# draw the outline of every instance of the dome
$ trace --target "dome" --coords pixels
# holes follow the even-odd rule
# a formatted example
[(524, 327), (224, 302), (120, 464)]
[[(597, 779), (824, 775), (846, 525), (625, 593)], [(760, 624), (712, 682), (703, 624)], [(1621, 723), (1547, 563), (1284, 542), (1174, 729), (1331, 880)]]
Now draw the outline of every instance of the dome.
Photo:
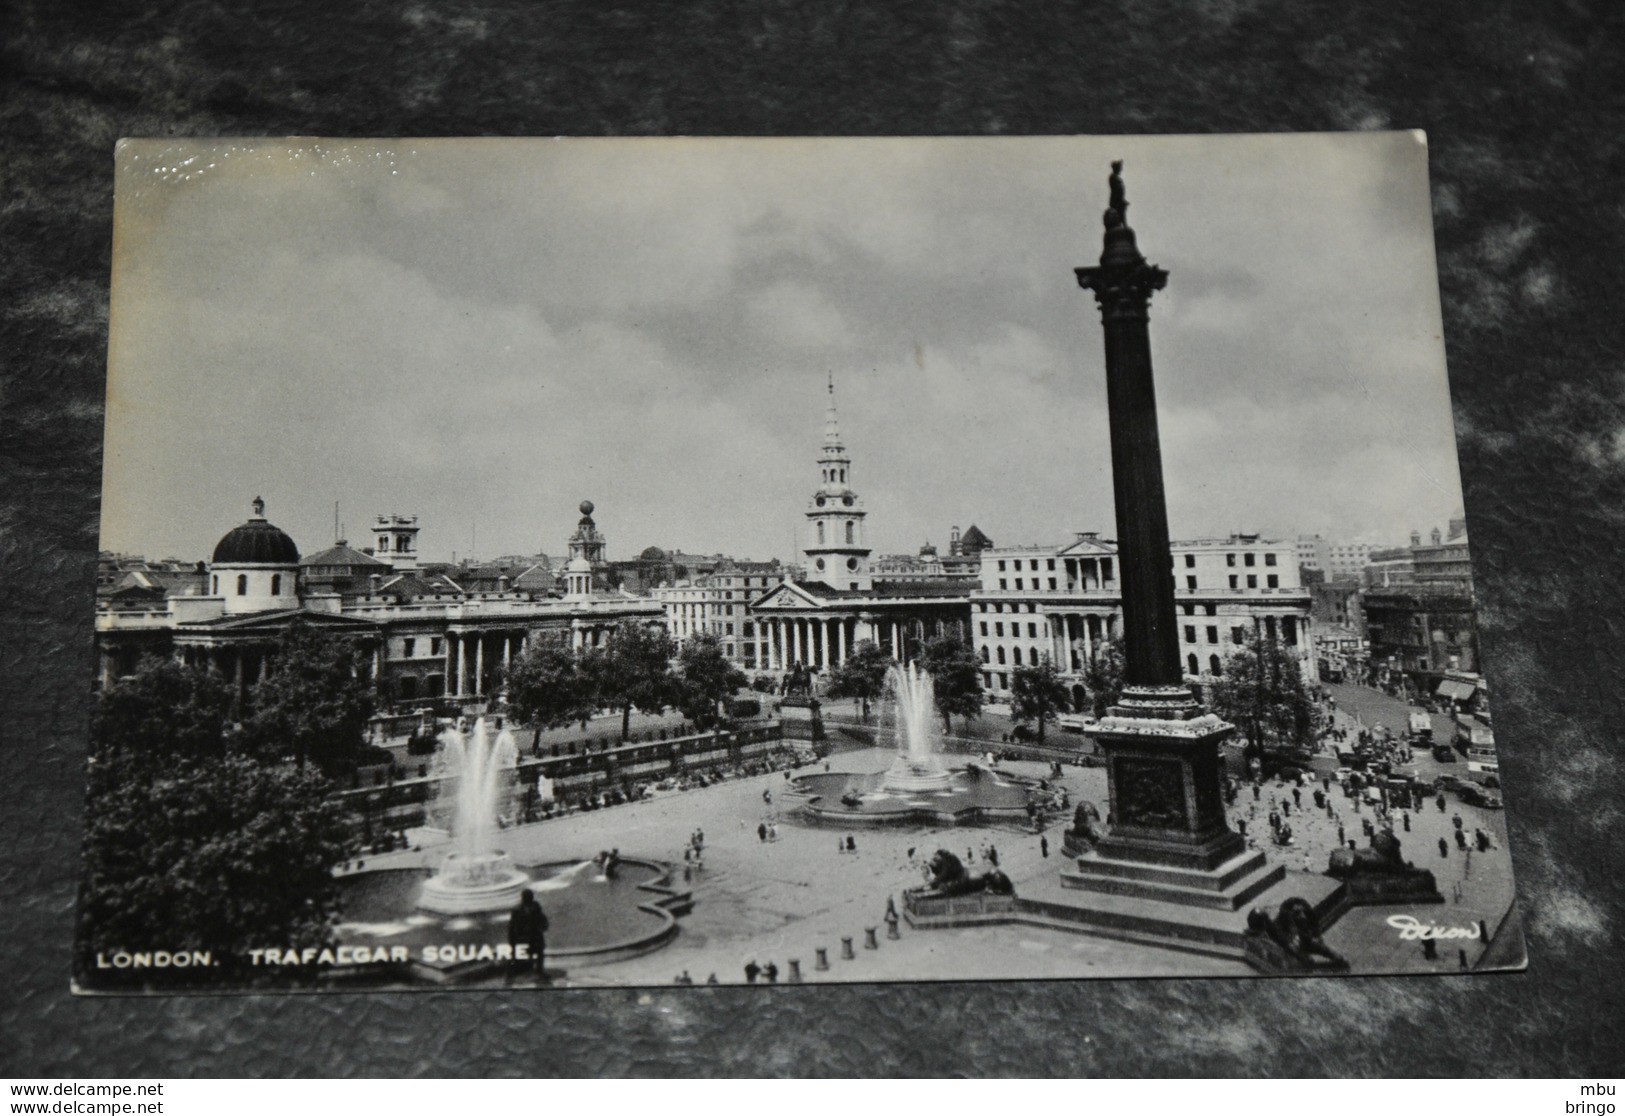
[(640, 559), (647, 561), (664, 561), (667, 557), (667, 553), (657, 546), (650, 546), (641, 552)]
[(591, 573), (593, 569), (592, 563), (582, 556), (578, 556), (570, 561), (566, 568), (568, 573)]
[(301, 557), (292, 538), (263, 518), (264, 502), (257, 496), (253, 502), (253, 514), (248, 521), (228, 532), (219, 542), (214, 550), (211, 565), (252, 564), (279, 564), (296, 565)]

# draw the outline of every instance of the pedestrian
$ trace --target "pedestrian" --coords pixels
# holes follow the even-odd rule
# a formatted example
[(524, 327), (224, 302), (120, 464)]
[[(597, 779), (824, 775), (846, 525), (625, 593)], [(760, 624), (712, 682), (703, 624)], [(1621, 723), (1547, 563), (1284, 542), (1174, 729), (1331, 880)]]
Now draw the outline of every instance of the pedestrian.
[(522, 971), (528, 962), (539, 978), (545, 979), (545, 935), (550, 923), (531, 889), (527, 888), (522, 891), (519, 904), (513, 909), (509, 920), (508, 935), (516, 966)]
[(1252, 786), (1253, 794), (1255, 801), (1259, 800), (1261, 796), (1261, 788), (1255, 781)]
[(765, 822), (758, 823), (757, 832), (760, 842), (766, 843), (767, 835), (767, 826)]
[(762, 974), (768, 983), (772, 984), (777, 982), (777, 979), (779, 970), (775, 963), (770, 960), (762, 969)]
[(1455, 830), (1455, 841), (1458, 849), (1465, 851), (1469, 848), (1464, 830)]
[(848, 835), (846, 838), (846, 848), (848, 852), (856, 853), (857, 849), (854, 835)]
[(1237, 817), (1236, 822), (1239, 836), (1246, 837), (1246, 823), (1245, 819)]
[(1444, 837), (1440, 837), (1438, 841), (1438, 845), (1441, 857), (1447, 859), (1449, 846), (1448, 842)]
[(745, 977), (748, 984), (752, 984), (756, 983), (758, 975), (762, 972), (762, 969), (753, 958), (752, 960), (748, 961), (744, 968)]
[(720, 983), (717, 975), (714, 971), (708, 977), (706, 981), (707, 985), (719, 985)]
[(1041, 836), (1040, 846), (1041, 848), (1041, 854), (1043, 858), (1048, 858), (1049, 854), (1049, 844), (1046, 836)]
[(1402, 814), (1402, 822), (1404, 832), (1409, 833), (1411, 830), (1411, 820), (1409, 811), (1404, 811)]
[(1290, 817), (1291, 809), (1291, 805), (1284, 800), (1281, 803), (1281, 809), (1284, 817)]
[(1344, 825), (1339, 822), (1338, 829), (1338, 843), (1340, 847), (1346, 843), (1346, 834)]
[(1452, 825), (1455, 830), (1459, 832), (1463, 830), (1463, 821), (1459, 813), (1457, 813), (1452, 816)]
[(1437, 794), (1436, 802), (1437, 808), (1440, 813), (1444, 813), (1446, 810), (1446, 799), (1444, 794), (1441, 792)]
[(1301, 807), (1301, 792), (1298, 788), (1294, 787), (1292, 791), (1293, 804)]
[(991, 866), (997, 868), (999, 863), (997, 849), (990, 842), (986, 851), (986, 858)]

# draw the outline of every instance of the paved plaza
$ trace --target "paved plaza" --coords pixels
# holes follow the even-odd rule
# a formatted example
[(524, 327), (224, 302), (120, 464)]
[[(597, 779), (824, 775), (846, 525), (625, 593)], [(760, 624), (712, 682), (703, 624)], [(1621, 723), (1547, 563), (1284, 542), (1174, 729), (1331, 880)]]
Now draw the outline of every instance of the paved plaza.
[[(784, 773), (729, 780), (708, 788), (669, 792), (638, 803), (557, 818), (503, 832), (502, 842), (519, 862), (588, 858), (613, 847), (628, 856), (664, 859), (680, 865), (694, 830), (704, 833), (704, 868), (692, 873), (693, 907), (669, 945), (637, 958), (570, 968), (562, 983), (577, 985), (668, 984), (685, 972), (696, 982), (743, 983), (746, 963), (776, 964), (782, 982), (796, 959), (807, 982), (840, 981), (1252, 975), (1239, 961), (1021, 924), (913, 931), (904, 922), (900, 940), (887, 940), (883, 918), (887, 900), (922, 882), (922, 864), (939, 847), (963, 857), (973, 871), (987, 870), (985, 847), (991, 844), (1020, 895), (1025, 884), (1055, 875), (1062, 867), (1060, 824), (1047, 830), (1048, 858), (1037, 835), (1014, 824), (958, 828), (909, 826), (850, 830), (806, 824), (794, 816)], [(1503, 812), (1469, 806), (1448, 795), (1445, 812), (1430, 800), (1404, 831), (1402, 810), (1392, 814), (1405, 859), (1434, 872), (1447, 903), (1410, 912), (1426, 923), (1472, 926), (1482, 919), (1493, 933), (1513, 900)], [(1330, 810), (1313, 808), (1313, 791), (1323, 784), (1268, 781), (1257, 790), (1245, 782), (1228, 816), (1270, 860), (1296, 871), (1322, 872), (1340, 836), (1368, 844), (1362, 824), (1373, 812), (1330, 782)], [(1384, 920), (1400, 908), (1351, 910), (1328, 935), (1328, 943), (1348, 956), (1356, 971), (1447, 971), (1460, 967), (1459, 942), (1444, 943), (1435, 960)], [(1074, 800), (1094, 801), (1105, 812), (1106, 782), (1104, 769), (1066, 767), (1060, 781)], [(879, 772), (894, 758), (890, 749), (865, 749), (834, 754), (828, 761), (833, 771)], [(419, 850), (374, 859), (373, 867), (434, 866), (442, 848), (427, 844)], [(1455, 844), (1453, 820), (1458, 814), (1469, 837), (1480, 827), (1492, 836), (1493, 849), (1464, 855)], [(1269, 810), (1285, 810), (1294, 838), (1287, 847), (1270, 840)], [(1002, 768), (1032, 778), (1049, 777), (1048, 765), (1007, 761)], [(1350, 724), (1361, 694), (1339, 696), (1339, 724)], [(1486, 943), (1468, 941), (1468, 964), (1476, 963)], [(866, 929), (876, 927), (879, 949), (864, 949)], [(776, 829), (776, 840), (762, 841), (757, 832), (764, 823)], [(856, 840), (856, 852), (840, 851), (848, 831)], [(842, 938), (852, 939), (854, 958), (843, 959)], [(815, 967), (820, 947), (829, 961), (827, 970)], [(801, 773), (824, 770), (822, 762), (799, 769)]]

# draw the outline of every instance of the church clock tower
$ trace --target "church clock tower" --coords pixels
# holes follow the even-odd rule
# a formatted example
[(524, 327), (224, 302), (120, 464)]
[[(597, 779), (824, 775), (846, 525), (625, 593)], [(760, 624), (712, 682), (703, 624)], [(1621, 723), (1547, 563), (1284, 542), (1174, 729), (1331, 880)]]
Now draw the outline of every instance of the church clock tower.
[(823, 447), (819, 461), (820, 483), (806, 511), (808, 536), (804, 551), (808, 580), (822, 582), (837, 590), (869, 591), (873, 586), (869, 562), (870, 549), (865, 542), (865, 513), (861, 501), (850, 487), (850, 460), (840, 438), (831, 375)]

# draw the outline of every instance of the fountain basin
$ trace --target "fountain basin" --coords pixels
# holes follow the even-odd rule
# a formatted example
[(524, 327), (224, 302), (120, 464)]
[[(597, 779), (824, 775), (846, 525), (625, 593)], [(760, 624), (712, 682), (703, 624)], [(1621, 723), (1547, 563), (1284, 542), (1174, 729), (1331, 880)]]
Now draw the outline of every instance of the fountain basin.
[(459, 914), (510, 910), (518, 903), (521, 892), (531, 881), (529, 875), (514, 867), (506, 852), (498, 851), (472, 856), (456, 853), (447, 856), (439, 873), (424, 882), (417, 903), (418, 908), (442, 914)]
[(907, 775), (901, 783), (895, 780), (898, 764), (888, 771), (867, 774), (817, 773), (793, 778), (789, 794), (799, 801), (795, 816), (807, 821), (839, 825), (970, 825), (1000, 821), (1024, 823), (1029, 820), (1028, 808), (1037, 787), (1034, 781), (974, 766), (921, 773), (919, 786), (909, 786)]
[(883, 787), (888, 790), (897, 791), (925, 792), (947, 790), (953, 785), (950, 772), (939, 764), (914, 762), (900, 755), (883, 777)]

